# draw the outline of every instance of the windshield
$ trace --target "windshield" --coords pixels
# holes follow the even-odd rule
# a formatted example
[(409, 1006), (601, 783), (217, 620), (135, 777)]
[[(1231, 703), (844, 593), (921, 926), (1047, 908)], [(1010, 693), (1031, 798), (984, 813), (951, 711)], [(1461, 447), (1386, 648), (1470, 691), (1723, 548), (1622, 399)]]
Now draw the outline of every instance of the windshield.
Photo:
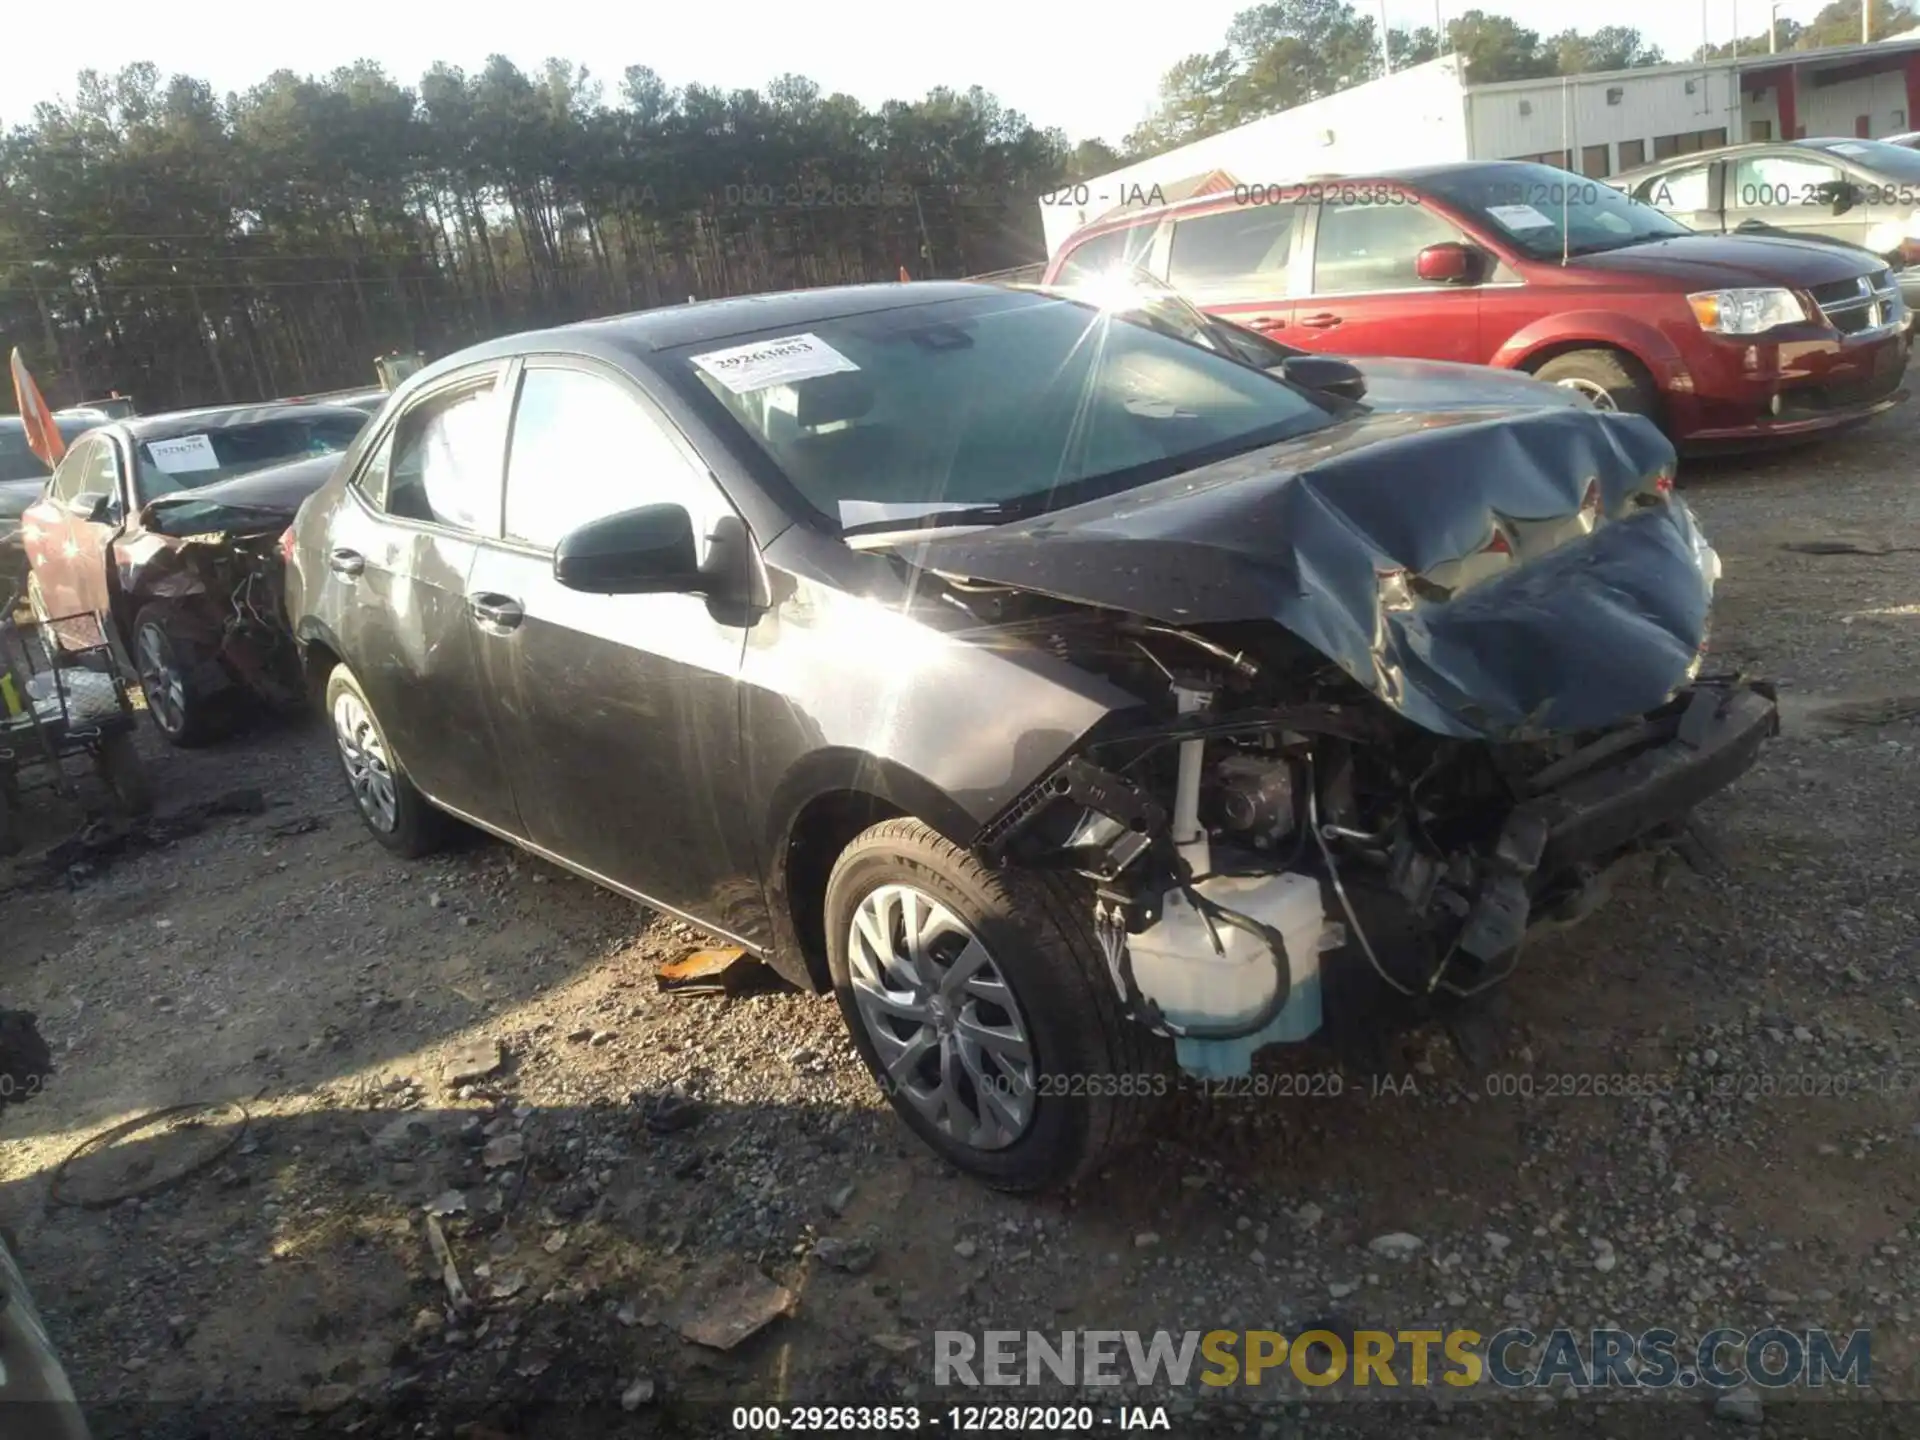
[(1870, 140), (1847, 140), (1810, 148), (1821, 149), (1850, 161), (1861, 168), (1876, 174), (1907, 180), (1920, 180), (1920, 152), (1900, 145)]
[(1694, 233), (1687, 226), (1601, 182), (1543, 165), (1505, 164), (1444, 174), (1423, 182), (1424, 187), (1536, 259), (1588, 254)]
[(1032, 292), (1004, 291), (817, 322), (802, 334), (768, 334), (750, 341), (688, 348), (683, 362), (812, 508), (847, 528), (989, 506), (994, 520), (1056, 508), (1183, 471), (1332, 424), (1328, 409), (1267, 375), (1135, 323), (1118, 322), (1094, 307)]
[(281, 418), (249, 425), (226, 426), (170, 437), (145, 440), (138, 444), (137, 504), (144, 506), (159, 498), (197, 489), (300, 457), (342, 452), (348, 448), (364, 426), (364, 418), (329, 415), (317, 417)]
[[(46, 480), (50, 470), (28, 447), (24, 427), (17, 419), (10, 418), (0, 422), (0, 482), (24, 480)], [(104, 418), (55, 417), (55, 425), (69, 448), (78, 436), (106, 422)]]

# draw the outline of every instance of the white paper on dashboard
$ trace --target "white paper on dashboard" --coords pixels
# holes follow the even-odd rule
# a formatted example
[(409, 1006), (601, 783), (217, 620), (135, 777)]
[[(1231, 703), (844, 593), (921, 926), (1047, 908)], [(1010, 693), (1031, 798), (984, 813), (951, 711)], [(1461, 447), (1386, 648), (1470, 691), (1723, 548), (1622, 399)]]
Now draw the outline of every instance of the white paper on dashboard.
[(779, 384), (858, 370), (859, 366), (814, 334), (804, 333), (752, 343), (692, 356), (692, 363), (736, 394), (745, 394)]
[(207, 435), (203, 433), (170, 439), (147, 441), (145, 447), (153, 463), (165, 473), (180, 474), (220, 469), (221, 463)]
[(991, 504), (963, 504), (932, 502), (888, 502), (844, 499), (839, 502), (839, 522), (846, 528), (889, 521), (918, 519), (933, 515), (992, 508)]
[(1518, 231), (1553, 227), (1554, 222), (1533, 206), (1525, 204), (1488, 206), (1488, 214), (1510, 231)]

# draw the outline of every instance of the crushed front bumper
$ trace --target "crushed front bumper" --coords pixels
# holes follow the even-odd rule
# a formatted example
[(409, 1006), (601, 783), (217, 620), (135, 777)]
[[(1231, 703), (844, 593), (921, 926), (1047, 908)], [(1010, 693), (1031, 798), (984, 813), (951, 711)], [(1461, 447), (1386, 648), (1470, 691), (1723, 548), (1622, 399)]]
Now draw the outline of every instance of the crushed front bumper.
[(1751, 769), (1764, 742), (1779, 731), (1777, 702), (1772, 688), (1761, 683), (1702, 683), (1683, 693), (1668, 715), (1604, 736), (1551, 769), (1567, 776), (1518, 804), (1509, 816), (1495, 850), (1493, 872), (1468, 917), (1459, 948), (1467, 955), (1489, 963), (1518, 946), (1531, 920), (1534, 902), (1570, 875), (1606, 866), (1646, 837), (1683, 823), (1697, 806)]

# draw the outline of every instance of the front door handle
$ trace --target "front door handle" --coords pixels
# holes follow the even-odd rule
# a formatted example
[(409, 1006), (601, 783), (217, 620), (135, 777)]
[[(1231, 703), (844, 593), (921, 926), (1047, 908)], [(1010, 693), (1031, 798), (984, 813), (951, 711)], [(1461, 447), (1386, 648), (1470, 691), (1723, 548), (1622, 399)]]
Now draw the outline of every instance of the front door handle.
[(1256, 315), (1248, 318), (1245, 322), (1248, 328), (1262, 332), (1268, 332), (1286, 328), (1288, 321), (1284, 315)]
[(334, 549), (329, 556), (329, 567), (333, 573), (348, 577), (360, 576), (365, 568), (365, 559), (359, 553), (349, 549)]
[(467, 605), (470, 615), (484, 626), (502, 632), (516, 628), (524, 618), (524, 609), (518, 601), (506, 596), (492, 593), (478, 593), (468, 597)]
[(1330, 313), (1322, 313), (1301, 319), (1299, 322), (1303, 327), (1318, 330), (1330, 329), (1338, 326), (1342, 323), (1342, 316)]

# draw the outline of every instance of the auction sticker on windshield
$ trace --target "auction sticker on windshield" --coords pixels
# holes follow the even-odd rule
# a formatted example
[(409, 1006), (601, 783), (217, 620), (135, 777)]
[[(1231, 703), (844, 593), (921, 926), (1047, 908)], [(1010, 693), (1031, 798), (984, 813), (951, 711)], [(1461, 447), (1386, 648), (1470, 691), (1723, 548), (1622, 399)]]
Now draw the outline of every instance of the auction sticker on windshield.
[(1511, 204), (1490, 206), (1487, 213), (1496, 221), (1509, 230), (1514, 232), (1537, 229), (1551, 228), (1554, 222), (1530, 204)]
[(805, 333), (747, 344), (694, 356), (692, 363), (736, 394), (745, 394), (777, 385), (837, 373), (858, 371), (859, 366), (815, 335)]
[(221, 463), (207, 435), (203, 433), (178, 438), (147, 441), (145, 448), (154, 465), (170, 475), (220, 469)]

